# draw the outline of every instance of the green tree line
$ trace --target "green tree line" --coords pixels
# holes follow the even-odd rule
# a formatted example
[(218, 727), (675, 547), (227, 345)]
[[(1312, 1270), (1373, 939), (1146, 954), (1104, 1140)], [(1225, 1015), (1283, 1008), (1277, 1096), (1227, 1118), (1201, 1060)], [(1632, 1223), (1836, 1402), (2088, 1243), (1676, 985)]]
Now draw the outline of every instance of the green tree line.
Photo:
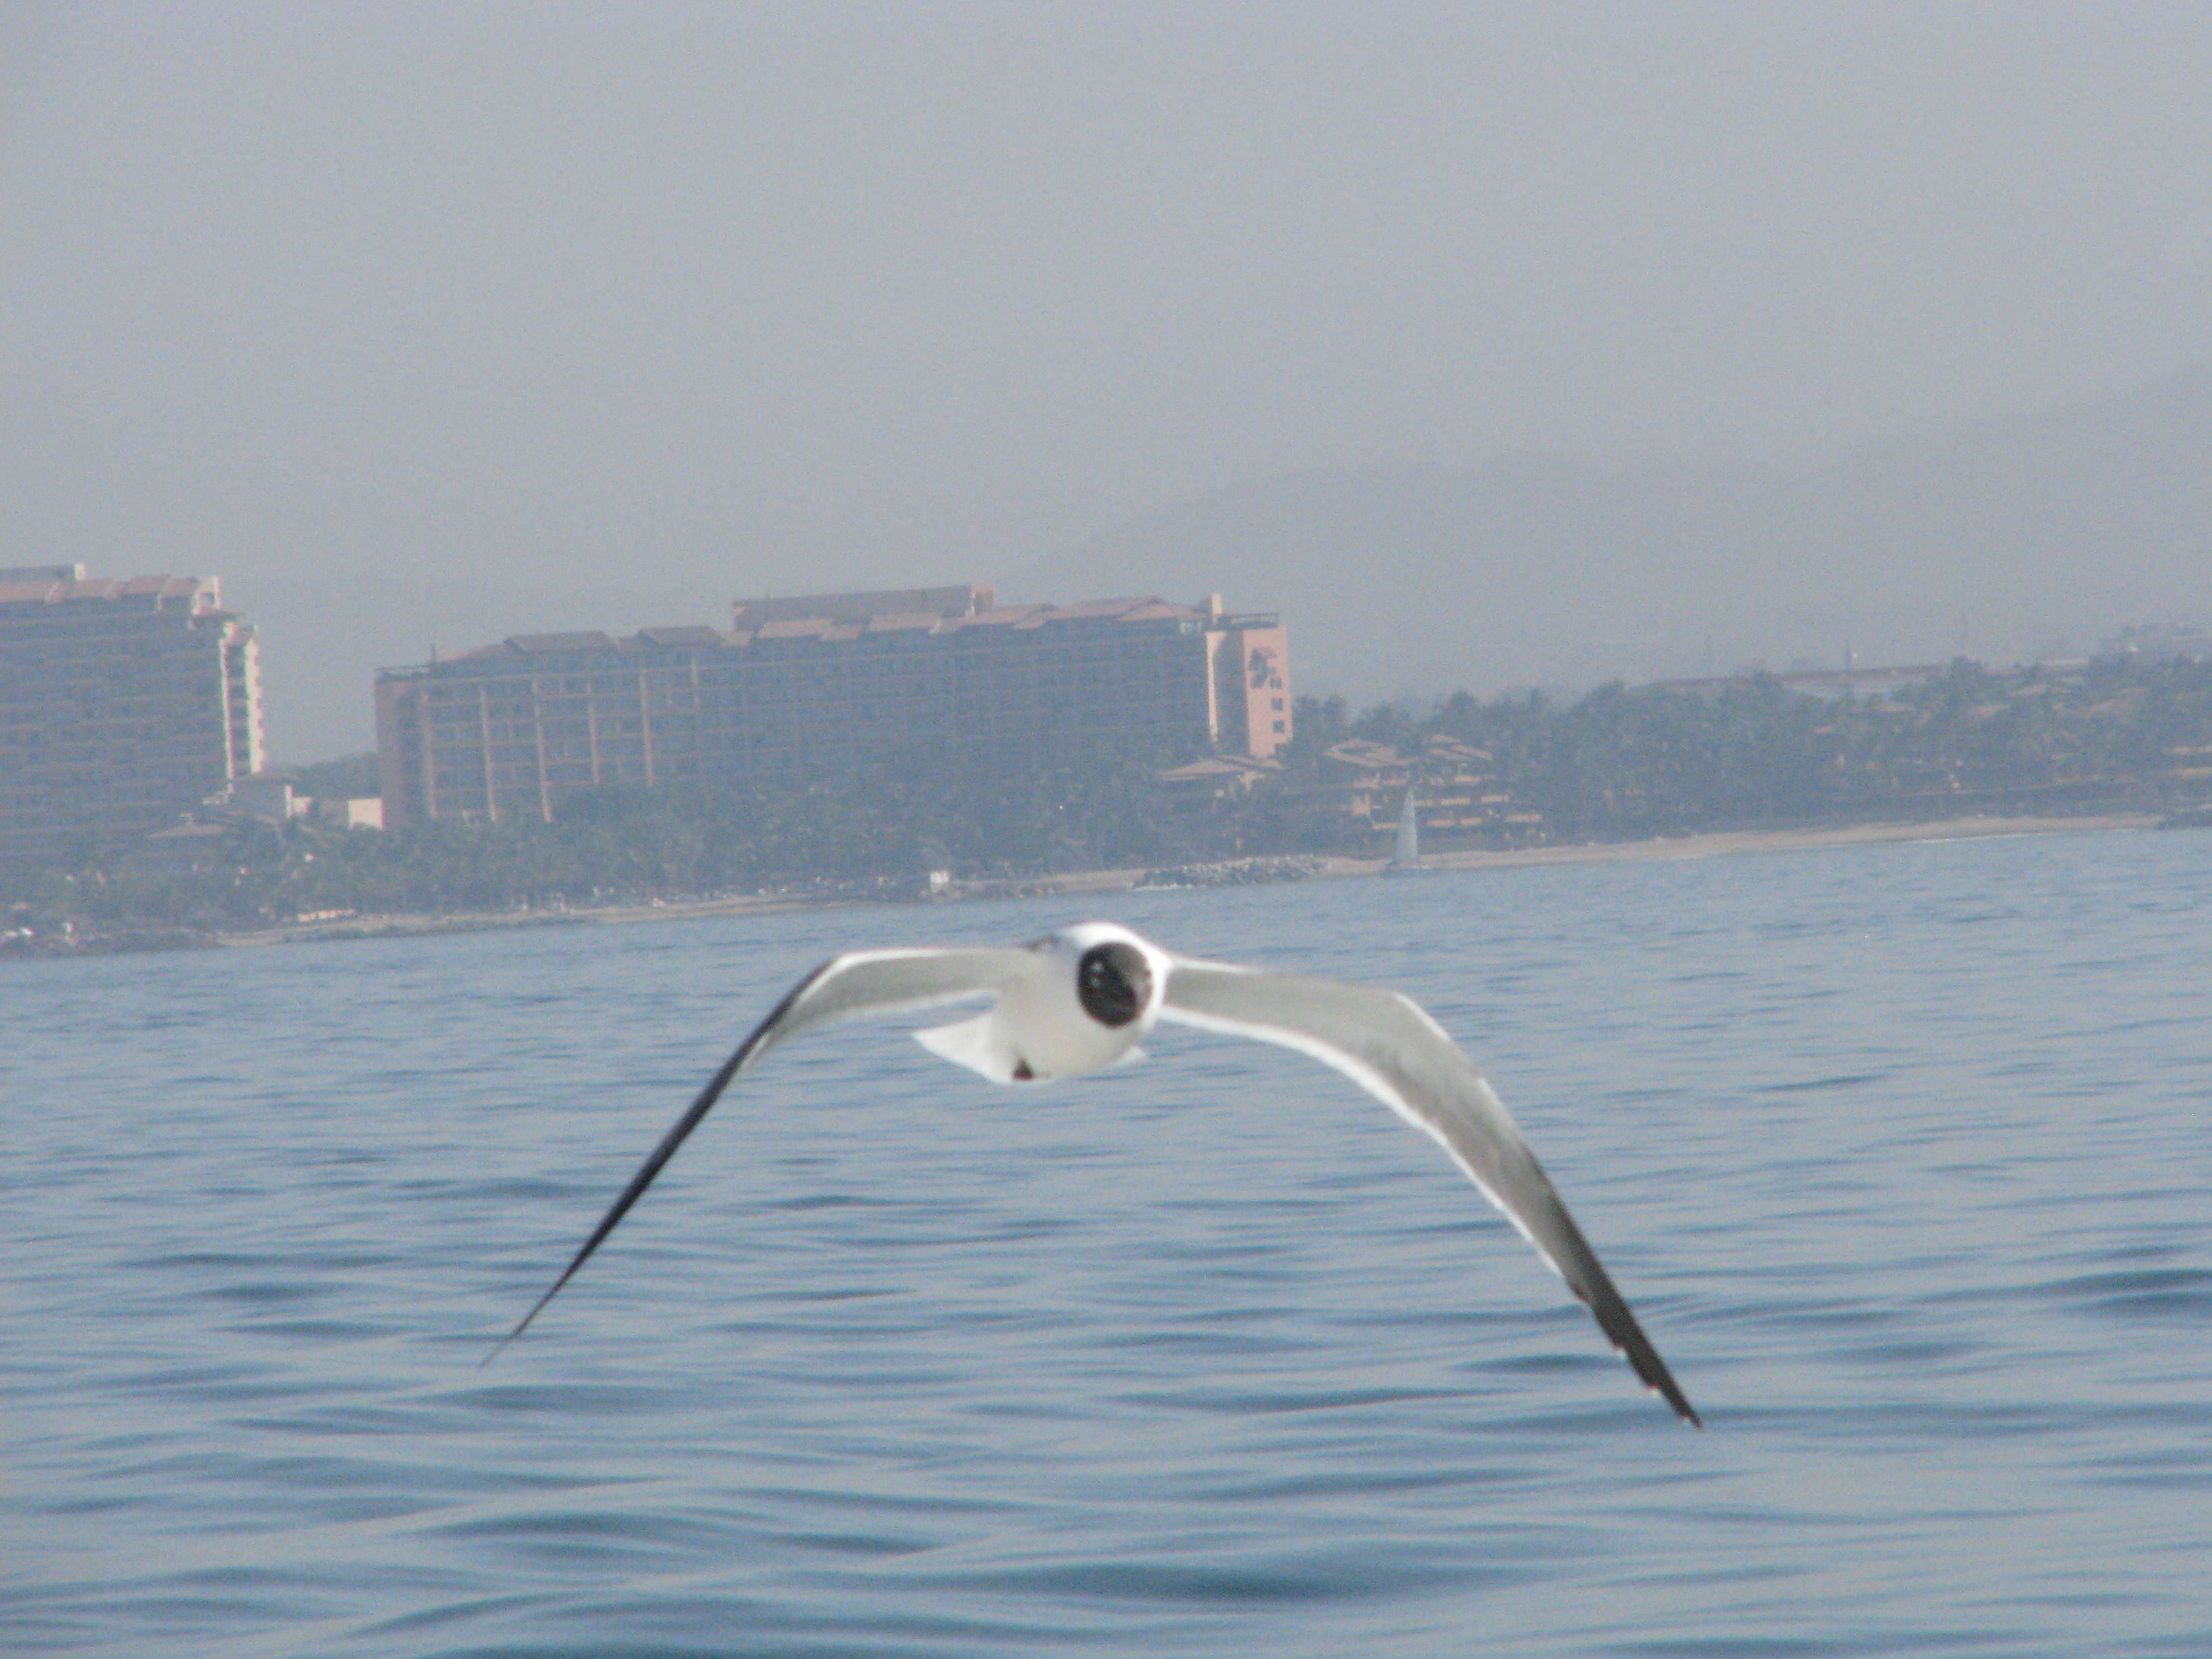
[(1462, 692), (1421, 713), (1393, 705), (1354, 716), (1339, 702), (1302, 701), (1286, 775), (1319, 776), (1330, 745), (1355, 736), (1389, 744), (1412, 756), (1432, 736), (1448, 736), (1488, 751), (1498, 787), (1516, 806), (1540, 816), (1549, 838), (1574, 841), (1975, 811), (2169, 811), (2207, 798), (2207, 780), (2187, 775), (2212, 763), (2212, 662), (2110, 658), (2063, 672), (2039, 665), (2000, 672), (1961, 659), (1932, 678), (1878, 696), (1825, 696), (1794, 690), (1768, 674), (1710, 688), (1603, 686), (1570, 704), (1535, 693), (1483, 702)]
[(142, 848), (62, 868), (9, 871), (1, 896), (28, 922), (74, 918), (92, 927), (240, 928), (327, 911), (423, 914), (499, 910), (811, 887), (891, 891), (919, 884), (927, 872), (944, 868), (976, 878), (1161, 862), (1186, 850), (1187, 833), (1170, 809), (1154, 755), (1089, 752), (1007, 773), (982, 775), (889, 767), (843, 783), (782, 791), (598, 788), (559, 801), (552, 822), (436, 823), (392, 830), (339, 830), (302, 818), (282, 824), (243, 819), (194, 850), (191, 869)]

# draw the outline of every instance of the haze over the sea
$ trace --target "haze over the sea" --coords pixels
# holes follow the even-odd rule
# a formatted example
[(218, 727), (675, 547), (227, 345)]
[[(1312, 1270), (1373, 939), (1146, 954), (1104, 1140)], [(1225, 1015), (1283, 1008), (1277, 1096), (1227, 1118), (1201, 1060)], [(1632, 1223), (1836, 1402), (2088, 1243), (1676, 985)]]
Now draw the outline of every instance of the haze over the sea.
[(2206, 373), (2212, 352), (2212, 11), (2201, 8), (1640, 5), (1575, 8), (630, 6), (489, 2), (465, 8), (17, 4), (0, 24), (0, 563), (84, 561), (96, 574), (212, 573), (264, 629), (272, 751), (294, 761), (367, 745), (371, 670), (527, 630), (720, 621), (733, 594), (977, 580), (1062, 600), (1139, 586), (1285, 611), (1305, 689), (1367, 696), (1701, 671), (1749, 660), (1969, 653), (1997, 660), (2094, 641), (2125, 622), (2207, 619)]

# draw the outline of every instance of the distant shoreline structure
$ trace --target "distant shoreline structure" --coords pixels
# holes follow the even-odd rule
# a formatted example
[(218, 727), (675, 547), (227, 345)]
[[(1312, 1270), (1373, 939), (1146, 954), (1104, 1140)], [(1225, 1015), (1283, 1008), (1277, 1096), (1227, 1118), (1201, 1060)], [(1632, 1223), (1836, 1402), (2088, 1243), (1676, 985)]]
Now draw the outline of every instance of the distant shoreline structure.
[[(1498, 850), (1458, 850), (1424, 854), (1422, 869), (1445, 872), (1537, 866), (1662, 861), (2021, 836), (2154, 830), (2164, 821), (2159, 813), (2127, 813), (2075, 817), (1978, 817), (1777, 830), (1723, 830), (1632, 841), (1571, 843)], [(67, 955), (167, 949), (249, 947), (349, 939), (392, 939), (537, 927), (690, 920), (891, 902), (852, 893), (793, 891), (581, 908), (409, 915), (366, 915), (234, 933), (170, 933), (88, 939)], [(1138, 890), (1150, 872), (1133, 868), (959, 882), (931, 902), (1082, 897)], [(1376, 877), (1389, 866), (1388, 859), (1336, 856), (1295, 862), (1309, 866), (1282, 879)]]

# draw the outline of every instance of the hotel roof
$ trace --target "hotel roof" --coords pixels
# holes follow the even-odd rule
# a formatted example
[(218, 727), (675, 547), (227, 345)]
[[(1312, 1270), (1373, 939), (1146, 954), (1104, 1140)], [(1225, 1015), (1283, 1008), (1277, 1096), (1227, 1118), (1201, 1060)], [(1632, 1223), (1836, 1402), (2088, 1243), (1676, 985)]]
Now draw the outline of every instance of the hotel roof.
[(579, 631), (509, 636), (504, 644), (514, 650), (532, 654), (548, 654), (613, 648), (615, 641), (602, 631)]
[[(848, 605), (828, 606), (833, 615), (789, 615), (792, 601), (773, 602), (784, 614), (727, 632), (697, 625), (658, 625), (618, 639), (599, 630), (523, 635), (446, 658), (434, 666), (464, 664), (484, 665), (502, 658), (661, 650), (744, 649), (753, 645), (809, 641), (834, 644), (883, 635), (945, 636), (978, 629), (1027, 631), (1066, 623), (1110, 624), (1169, 622), (1223, 625), (1224, 619), (1203, 609), (1175, 604), (1152, 595), (1091, 600), (1059, 607), (1043, 604), (985, 608), (964, 615), (913, 608), (862, 615)], [(881, 598), (899, 602), (935, 594), (936, 590), (916, 590), (882, 595), (826, 596), (830, 599)], [(1272, 615), (1228, 619), (1234, 626), (1273, 625)], [(988, 599), (990, 589), (958, 589)]]
[(127, 579), (61, 580), (33, 577), (26, 580), (21, 573), (10, 572), (13, 580), (0, 582), (0, 605), (53, 604), (150, 598), (161, 602), (173, 599), (197, 600), (204, 597), (211, 608), (220, 603), (217, 578), (158, 574)]

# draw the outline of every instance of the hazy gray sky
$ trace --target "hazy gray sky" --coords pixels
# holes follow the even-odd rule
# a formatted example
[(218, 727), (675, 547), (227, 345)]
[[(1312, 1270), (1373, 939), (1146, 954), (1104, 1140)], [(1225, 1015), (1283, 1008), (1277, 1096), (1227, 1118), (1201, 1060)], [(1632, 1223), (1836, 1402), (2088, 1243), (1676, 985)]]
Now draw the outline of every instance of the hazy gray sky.
[(1320, 465), (1471, 462), (1516, 450), (1811, 463), (1868, 441), (2126, 389), (2212, 353), (2212, 6), (598, 6), (529, 5), (15, 5), (1, 15), (0, 563), (80, 557), (103, 572), (216, 571), (244, 603), (260, 587), (473, 580), (702, 596), (872, 581), (990, 578), (1054, 547), (1225, 483)]

